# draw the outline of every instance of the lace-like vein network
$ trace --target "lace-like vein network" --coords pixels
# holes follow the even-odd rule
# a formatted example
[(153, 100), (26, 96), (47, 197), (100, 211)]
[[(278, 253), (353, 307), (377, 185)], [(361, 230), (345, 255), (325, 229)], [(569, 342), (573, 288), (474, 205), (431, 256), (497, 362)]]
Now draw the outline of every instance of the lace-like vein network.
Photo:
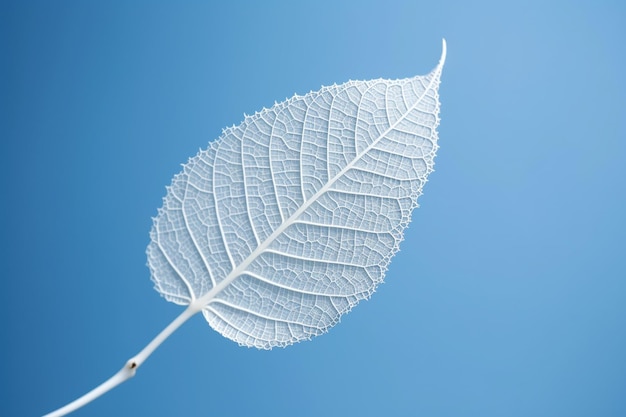
[(238, 126), (226, 129), (218, 140), (187, 162), (182, 172), (175, 176), (154, 222), (147, 252), (155, 288), (169, 301), (185, 305), (200, 299), (221, 283), (225, 287), (205, 302), (202, 312), (212, 328), (242, 345), (264, 348), (286, 345), (321, 334), (338, 322), (339, 318), (361, 300), (369, 297), (383, 278), (391, 257), (396, 253), (428, 175), (433, 169), (437, 143), (439, 66), (429, 75), (400, 80), (351, 81), (292, 98), (248, 117)]

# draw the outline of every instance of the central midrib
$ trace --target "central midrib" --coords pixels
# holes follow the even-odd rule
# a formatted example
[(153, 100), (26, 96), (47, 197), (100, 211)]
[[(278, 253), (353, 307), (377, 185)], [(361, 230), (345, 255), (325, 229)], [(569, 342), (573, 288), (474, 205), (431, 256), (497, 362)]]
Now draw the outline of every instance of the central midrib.
[[(220, 282), (207, 293), (189, 304), (189, 308), (196, 311), (200, 311), (215, 298), (215, 296), (230, 284), (246, 270), (248, 266), (264, 252), (274, 241), (279, 236), (305, 211), (322, 195), (328, 191), (334, 184), (339, 179), (349, 170), (381, 140), (399, 124), (417, 105), (421, 103), (425, 96), (431, 89), (433, 85), (439, 78), (443, 60), (441, 60), (434, 72), (432, 80), (417, 101), (406, 111), (404, 115), (400, 118), (387, 129), (364, 150), (360, 153), (336, 175), (314, 194), (310, 199), (306, 200), (299, 209), (285, 221), (264, 241), (239, 265), (235, 268)], [(445, 53), (441, 57), (445, 57)]]

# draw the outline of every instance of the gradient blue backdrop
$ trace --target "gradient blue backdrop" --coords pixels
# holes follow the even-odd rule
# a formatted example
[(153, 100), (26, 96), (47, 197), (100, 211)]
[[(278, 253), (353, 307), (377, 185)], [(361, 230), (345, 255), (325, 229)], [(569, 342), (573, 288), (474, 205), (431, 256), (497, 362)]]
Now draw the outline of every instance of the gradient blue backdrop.
[(197, 316), (170, 338), (131, 380), (75, 414), (79, 416), (531, 416), (626, 416), (626, 53), (626, 12), (620, 1), (539, 1), (521, 2), (380, 1), (242, 2), (4, 2), (0, 5), (1, 237), (2, 248), (0, 416), (36, 416), (65, 404), (110, 376), (182, 310), (153, 292), (144, 253), (151, 224), (167, 185), (182, 163), (244, 115), (292, 95), (350, 79), (395, 78), (427, 73), (438, 63), (442, 36), (448, 40), (448, 57), (441, 84), (440, 152), (401, 251), (393, 262), (385, 284), (326, 335), (292, 347), (267, 352), (241, 348), (213, 331)]

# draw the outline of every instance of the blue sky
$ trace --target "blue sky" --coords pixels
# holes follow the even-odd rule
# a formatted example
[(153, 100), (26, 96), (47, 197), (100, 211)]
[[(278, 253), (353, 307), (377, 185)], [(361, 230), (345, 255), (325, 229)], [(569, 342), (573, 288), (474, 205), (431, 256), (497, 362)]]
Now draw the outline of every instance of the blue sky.
[(295, 94), (351, 79), (396, 78), (428, 73), (437, 63), (443, 36), (448, 40), (448, 54), (441, 85), (440, 152), (401, 250), (393, 261), (384, 285), (325, 335), (305, 343), (268, 352), (242, 348), (217, 334), (198, 316), (189, 321), (149, 359), (134, 378), (78, 412), (76, 416), (146, 415), (405, 416), (626, 416), (626, 241), (626, 99), (625, 8), (619, 1), (541, 2), (280, 2), (211, 4), (207, 2), (66, 2), (3, 2), (0, 6), (0, 38), (3, 60), (0, 70), (0, 179), (4, 197), (0, 210), (3, 276), (0, 415), (39, 416), (84, 393), (114, 373), (182, 310), (153, 291), (144, 255), (151, 223), (171, 178), (186, 160), (248, 114)]

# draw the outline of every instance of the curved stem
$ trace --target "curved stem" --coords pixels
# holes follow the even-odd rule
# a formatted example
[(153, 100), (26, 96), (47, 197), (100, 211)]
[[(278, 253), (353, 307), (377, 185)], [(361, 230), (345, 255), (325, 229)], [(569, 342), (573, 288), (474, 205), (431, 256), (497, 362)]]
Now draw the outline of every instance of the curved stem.
[(136, 355), (128, 360), (122, 369), (100, 385), (72, 402), (44, 416), (45, 417), (59, 417), (68, 414), (89, 403), (104, 394), (118, 385), (133, 377), (137, 370), (158, 347), (176, 330), (191, 317), (201, 310), (196, 303), (192, 303), (148, 344)]
[(45, 417), (60, 417), (72, 412), (94, 400), (118, 385), (135, 375), (135, 370), (125, 365), (122, 369), (106, 381), (81, 397), (62, 407), (44, 416)]

